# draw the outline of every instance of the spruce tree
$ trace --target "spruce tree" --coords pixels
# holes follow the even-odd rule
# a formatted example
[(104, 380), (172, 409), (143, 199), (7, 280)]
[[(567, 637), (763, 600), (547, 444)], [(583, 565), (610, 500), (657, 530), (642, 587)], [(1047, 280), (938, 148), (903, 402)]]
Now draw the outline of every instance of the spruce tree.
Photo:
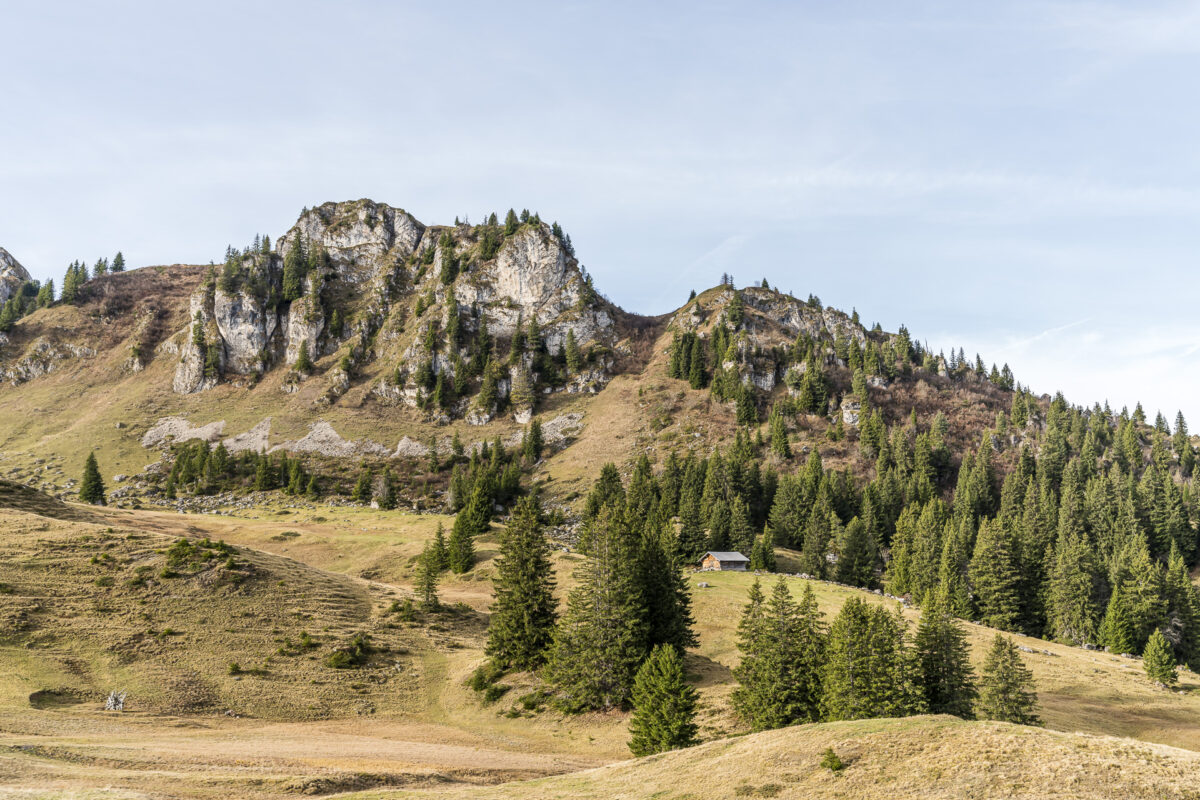
[(422, 610), (428, 612), (437, 610), (440, 606), (437, 590), (440, 570), (439, 556), (434, 542), (430, 541), (426, 545), (419, 559), (416, 580), (416, 588)]
[(973, 705), (977, 697), (973, 668), (970, 661), (970, 652), (965, 633), (946, 607), (945, 597), (931, 597), (924, 605), (914, 641), (917, 665), (920, 671), (919, 684), (924, 695), (928, 714), (948, 714), (968, 719), (974, 718)]
[(98, 466), (94, 452), (89, 452), (84, 467), (79, 494), (80, 501), (86, 503), (94, 505), (106, 505), (105, 487)]
[(533, 670), (544, 663), (552, 642), (556, 618), (555, 579), (549, 558), (550, 548), (542, 529), (540, 504), (535, 496), (528, 496), (518, 502), (501, 545), (499, 558), (493, 580), (495, 600), (492, 606), (485, 652), (501, 669)]
[(821, 660), (825, 642), (823, 622), (810, 586), (807, 582), (799, 605), (792, 599), (782, 576), (777, 581), (769, 601), (764, 601), (759, 582), (755, 581), (750, 590), (749, 600), (740, 623), (738, 645), (742, 661), (733, 673), (739, 684), (732, 696), (734, 710), (756, 731), (819, 720), (821, 696)]
[(477, 480), (469, 500), (457, 516), (447, 545), (449, 568), (459, 574), (469, 571), (475, 564), (474, 538), (489, 529), (492, 499), (486, 480)]
[(382, 478), (379, 493), (376, 498), (378, 506), (381, 510), (391, 510), (396, 508), (397, 502), (395, 487), (390, 468), (385, 468)]
[(698, 730), (694, 720), (698, 694), (685, 680), (682, 659), (677, 649), (668, 645), (657, 645), (638, 670), (634, 680), (632, 695), (633, 712), (630, 722), (630, 749), (634, 756), (644, 756), (690, 746), (696, 743)]
[(633, 567), (634, 555), (630, 550), (619, 511), (606, 507), (593, 522), (594, 532), (589, 558), (576, 572), (577, 587), (568, 596), (566, 612), (556, 632), (546, 675), (557, 696), (557, 703), (564, 711), (607, 710), (624, 706), (630, 698), (635, 672), (646, 654), (646, 633), (645, 614)]
[(302, 374), (306, 375), (312, 372), (313, 368), (313, 363), (310, 356), (307, 339), (301, 342), (296, 362), (295, 363), (295, 369)]
[(575, 337), (573, 329), (568, 328), (564, 350), (567, 371), (571, 375), (575, 375), (580, 372), (582, 365), (582, 356)]
[(111, 270), (114, 273), (119, 273), (124, 271), (126, 267), (125, 260), (122, 252), (118, 251), (112, 261)]
[(980, 524), (975, 547), (968, 574), (981, 622), (988, 626), (1010, 631), (1017, 630), (1021, 617), (1021, 600), (1019, 592), (1020, 576), (1017, 570), (1009, 532), (1001, 521), (984, 519)]
[(1110, 652), (1122, 654), (1135, 652), (1135, 633), (1133, 621), (1129, 606), (1122, 591), (1120, 583), (1113, 588), (1100, 630), (1100, 642), (1107, 646)]
[(1039, 725), (1040, 720), (1035, 713), (1037, 700), (1031, 673), (1023, 663), (1013, 639), (997, 633), (985, 659), (982, 670), (978, 713), (981, 718), (1027, 725)]
[(692, 626), (691, 599), (685, 577), (674, 555), (664, 545), (664, 537), (653, 522), (646, 525), (637, 554), (637, 576), (645, 614), (647, 645), (651, 647), (661, 644), (671, 645), (682, 653), (686, 648), (698, 646), (698, 640)]
[(890, 614), (883, 607), (869, 604), (858, 598), (850, 598), (832, 623), (827, 639), (823, 681), (822, 712), (827, 720), (844, 720), (911, 715), (923, 711), (924, 699), (916, 682), (916, 669), (904, 640), (905, 627), (899, 613)]
[(535, 417), (531, 421), (522, 441), (522, 455), (528, 463), (533, 464), (540, 458), (544, 447), (544, 439), (540, 420)]
[(356, 502), (364, 504), (371, 499), (373, 478), (372, 471), (369, 467), (363, 465), (360, 469), (359, 475), (352, 492), (352, 499)]
[(438, 522), (433, 542), (434, 550), (437, 561), (439, 571), (449, 568), (449, 557), (447, 544), (445, 534), (444, 526), (441, 521)]
[(1156, 629), (1151, 635), (1146, 645), (1143, 657), (1144, 668), (1147, 675), (1154, 682), (1167, 686), (1173, 685), (1177, 682), (1176, 661), (1170, 645), (1160, 629)]

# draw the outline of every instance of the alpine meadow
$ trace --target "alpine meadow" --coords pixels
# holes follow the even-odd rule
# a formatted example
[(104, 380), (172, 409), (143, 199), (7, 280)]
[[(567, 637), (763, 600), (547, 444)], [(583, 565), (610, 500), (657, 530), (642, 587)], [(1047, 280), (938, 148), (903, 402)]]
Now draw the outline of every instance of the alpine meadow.
[(0, 798), (39, 800), (395, 799), (1024, 798), (1200, 799), (1200, 440), (1188, 426), (1195, 399), (1195, 159), (1190, 96), (1174, 75), (1195, 59), (1195, 9), (1100, 4), (975, 9), (869, 3), (855, 12), (815, 4), (630, 8), (582, 4), (444, 9), (368, 1), (183, 10), (143, 3), (103, 10), (66, 1), (11, 11), (13, 68), (0, 82), (11, 109), (0, 166), (0, 330)]

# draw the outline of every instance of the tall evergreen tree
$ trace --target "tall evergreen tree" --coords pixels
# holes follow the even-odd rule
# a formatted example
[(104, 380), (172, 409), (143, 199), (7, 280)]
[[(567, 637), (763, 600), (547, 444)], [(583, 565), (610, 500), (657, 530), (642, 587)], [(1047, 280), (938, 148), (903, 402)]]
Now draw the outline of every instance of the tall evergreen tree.
[(495, 664), (505, 669), (532, 670), (544, 663), (552, 642), (556, 618), (555, 579), (549, 558), (550, 548), (542, 529), (541, 508), (537, 496), (524, 497), (518, 502), (500, 548), (500, 555), (493, 580), (495, 599), (492, 608), (485, 651)]
[(426, 611), (434, 611), (440, 607), (437, 589), (441, 567), (436, 545), (434, 541), (430, 541), (426, 545), (418, 561), (416, 580), (416, 588), (422, 609)]
[(85, 463), (80, 487), (79, 496), (81, 502), (96, 505), (106, 505), (106, 496), (104, 483), (100, 473), (94, 452), (89, 452)]
[(568, 596), (566, 612), (556, 632), (547, 671), (547, 678), (556, 691), (558, 705), (566, 711), (575, 712), (593, 709), (606, 710), (624, 706), (630, 699), (635, 672), (646, 654), (646, 629), (644, 608), (634, 573), (634, 555), (630, 550), (619, 511), (605, 507), (594, 522), (594, 534), (589, 558), (576, 572), (577, 585)]
[(946, 598), (932, 596), (924, 605), (914, 641), (916, 660), (920, 672), (919, 683), (923, 692), (928, 713), (953, 715), (968, 719), (974, 718), (973, 704), (978, 696), (965, 633), (946, 607)]
[(644, 756), (690, 746), (696, 743), (698, 728), (694, 721), (698, 694), (687, 682), (684, 675), (682, 659), (677, 649), (668, 645), (657, 645), (636, 673), (632, 693), (633, 714), (630, 720), (631, 737), (629, 747), (634, 756)]
[(637, 566), (642, 602), (645, 613), (648, 646), (667, 644), (675, 647), (682, 653), (686, 648), (698, 646), (698, 640), (692, 626), (691, 600), (685, 577), (675, 556), (664, 545), (664, 537), (652, 522), (646, 525), (637, 556)]
[(1145, 672), (1152, 681), (1164, 685), (1169, 686), (1177, 683), (1176, 662), (1169, 643), (1161, 630), (1156, 629), (1147, 642), (1143, 659)]
[(974, 594), (980, 621), (988, 626), (1010, 631), (1017, 630), (1021, 619), (1020, 576), (1016, 567), (1011, 539), (1008, 530), (1001, 521), (985, 519), (980, 522), (974, 554), (970, 563), (969, 580)]
[(1039, 725), (1040, 721), (1036, 714), (1037, 699), (1031, 673), (1023, 663), (1013, 639), (997, 633), (985, 659), (982, 670), (979, 707), (979, 716), (985, 719), (995, 720), (1027, 725)]
[(449, 567), (452, 571), (462, 574), (473, 568), (475, 559), (474, 539), (487, 530), (490, 523), (492, 498), (486, 480), (477, 480), (467, 503), (457, 516), (447, 545)]
[(827, 720), (841, 720), (903, 716), (919, 713), (924, 709), (924, 700), (915, 681), (918, 673), (904, 641), (904, 625), (898, 611), (892, 615), (882, 607), (867, 603), (859, 598), (850, 598), (831, 625), (827, 641), (823, 681), (822, 711)]

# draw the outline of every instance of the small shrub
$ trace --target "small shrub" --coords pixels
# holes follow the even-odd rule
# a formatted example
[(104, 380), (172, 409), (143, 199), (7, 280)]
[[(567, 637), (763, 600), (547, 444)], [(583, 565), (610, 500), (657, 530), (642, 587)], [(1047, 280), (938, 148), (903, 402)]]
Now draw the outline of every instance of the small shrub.
[(242, 668), (238, 662), (230, 662), (228, 666), (228, 674), (232, 676), (236, 676), (242, 674)]
[(819, 766), (829, 769), (833, 774), (841, 771), (846, 767), (843, 762), (830, 746), (824, 752)]
[(489, 659), (479, 666), (471, 675), (467, 682), (468, 687), (477, 692), (485, 692), (496, 683), (499, 678), (503, 676), (504, 670)]
[(114, 578), (111, 576), (102, 576), (93, 581), (97, 587), (110, 587), (114, 585)]
[(496, 683), (487, 687), (484, 693), (484, 698), (485, 702), (490, 703), (494, 702), (508, 692), (511, 687), (505, 684)]

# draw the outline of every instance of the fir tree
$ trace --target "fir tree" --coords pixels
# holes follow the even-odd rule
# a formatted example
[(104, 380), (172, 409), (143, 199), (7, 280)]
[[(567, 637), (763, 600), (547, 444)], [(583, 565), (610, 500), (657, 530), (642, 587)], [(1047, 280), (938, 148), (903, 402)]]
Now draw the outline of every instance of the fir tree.
[(914, 682), (917, 673), (904, 641), (904, 625), (898, 611), (891, 615), (881, 606), (869, 605), (859, 598), (850, 598), (830, 627), (826, 648), (826, 660), (823, 672), (822, 710), (825, 718), (831, 720), (847, 720), (880, 717), (904, 716), (922, 712), (924, 704), (919, 688)]
[(491, 517), (492, 496), (486, 481), (478, 479), (467, 503), (456, 519), (447, 545), (449, 568), (459, 574), (469, 571), (474, 565), (475, 554), (474, 547), (474, 538), (488, 530)]
[(974, 718), (973, 706), (977, 693), (965, 632), (946, 608), (944, 598), (932, 598), (923, 607), (914, 642), (917, 665), (920, 671), (919, 684), (923, 692), (928, 714), (948, 714), (968, 719)]
[(1143, 659), (1145, 672), (1152, 681), (1167, 686), (1173, 685), (1177, 682), (1176, 663), (1171, 647), (1161, 630), (1156, 629), (1150, 636), (1145, 649)]
[(636, 673), (632, 694), (633, 714), (630, 720), (630, 749), (634, 756), (644, 756), (690, 746), (696, 743), (698, 730), (694, 720), (698, 694), (686, 681), (681, 657), (675, 647), (660, 644), (653, 649)]
[(978, 712), (981, 718), (1027, 725), (1037, 725), (1041, 722), (1035, 713), (1037, 702), (1032, 675), (1021, 659), (1015, 643), (1008, 637), (997, 632), (983, 664)]
[(1135, 652), (1134, 638), (1135, 634), (1133, 621), (1129, 606), (1119, 584), (1113, 588), (1100, 630), (1100, 642), (1108, 647), (1110, 652), (1122, 654)]
[(437, 590), (440, 570), (440, 559), (434, 542), (430, 541), (426, 545), (419, 559), (416, 580), (416, 592), (419, 597), (422, 610), (429, 612), (437, 610), (440, 606)]
[(579, 373), (582, 367), (582, 355), (576, 341), (573, 329), (568, 328), (564, 350), (566, 365), (568, 374), (575, 375)]
[(974, 594), (981, 622), (988, 626), (1011, 631), (1017, 629), (1021, 614), (1019, 588), (1020, 578), (1013, 555), (1013, 549), (1009, 534), (1003, 523), (997, 520), (985, 520), (981, 522), (969, 571), (969, 581)]
[(645, 615), (632, 564), (634, 556), (629, 549), (619, 513), (606, 507), (593, 523), (594, 530), (589, 559), (576, 571), (577, 584), (568, 597), (566, 612), (556, 632), (547, 672), (548, 681), (556, 689), (558, 704), (564, 711), (577, 712), (592, 709), (606, 710), (624, 706), (630, 698), (635, 671), (646, 654), (646, 634)]
[(373, 478), (371, 469), (364, 465), (361, 468), (352, 493), (352, 499), (356, 502), (363, 504), (367, 503), (371, 499)]
[(556, 618), (555, 579), (549, 558), (550, 548), (542, 530), (540, 505), (535, 495), (519, 500), (502, 543), (493, 581), (495, 598), (492, 608), (485, 651), (494, 664), (504, 669), (533, 670), (544, 663), (552, 642)]
[(523, 438), (522, 445), (522, 455), (528, 463), (533, 464), (540, 459), (544, 446), (542, 427), (539, 419), (535, 417), (531, 421), (528, 429)]
[(84, 468), (80, 487), (79, 496), (81, 502), (96, 505), (106, 505), (105, 487), (98, 466), (94, 452), (89, 452)]
[(302, 374), (306, 375), (312, 372), (313, 366), (309, 352), (307, 339), (301, 342), (296, 362), (295, 363), (295, 369)]

